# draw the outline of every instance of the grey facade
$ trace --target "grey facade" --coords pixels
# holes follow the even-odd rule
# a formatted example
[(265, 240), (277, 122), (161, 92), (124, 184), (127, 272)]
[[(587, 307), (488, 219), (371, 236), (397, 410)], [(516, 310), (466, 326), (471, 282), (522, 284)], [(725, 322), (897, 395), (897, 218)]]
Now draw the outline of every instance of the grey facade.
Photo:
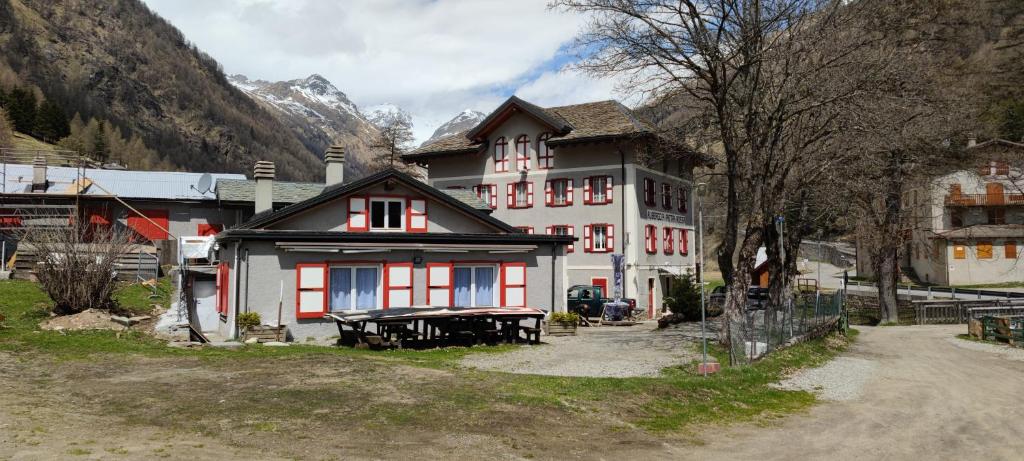
[[(487, 187), (498, 195), (492, 203), (494, 216), (514, 226), (525, 228), (537, 234), (554, 232), (553, 226), (568, 226), (579, 240), (568, 255), (565, 285), (606, 283), (611, 288), (613, 279), (610, 253), (623, 253), (626, 258), (624, 296), (637, 299), (638, 305), (653, 316), (662, 309), (661, 301), (672, 276), (695, 270), (692, 170), (698, 158), (681, 151), (649, 160), (645, 154), (652, 143), (652, 129), (624, 107), (611, 101), (559, 108), (541, 109), (514, 98), (504, 104), (477, 127), (463, 134), (470, 141), (444, 139), (406, 156), (406, 160), (428, 166), (428, 183), (440, 189), (457, 188), (478, 191)], [(587, 203), (585, 185), (588, 178), (611, 178), (611, 203)], [(605, 224), (612, 226), (611, 248), (606, 251), (587, 246), (586, 227)], [(571, 180), (571, 203), (549, 203), (546, 189), (549, 181)], [(520, 207), (509, 196), (509, 185), (522, 182), (532, 183), (533, 199), (529, 206)], [(515, 142), (524, 134), (528, 140), (528, 165), (517, 164), (519, 145)], [(508, 168), (503, 168), (496, 160), (496, 151), (502, 138), (507, 144)], [(656, 187), (654, 205), (645, 203), (645, 179)], [(656, 233), (653, 253), (647, 249), (646, 226), (653, 226)], [(666, 208), (662, 202), (662, 186), (670, 186), (670, 204)], [(666, 229), (671, 229), (671, 249), (666, 246)], [(551, 154), (551, 160), (541, 160), (545, 150)], [(546, 149), (540, 138), (548, 135)], [(567, 123), (550, 122), (551, 117)], [(538, 109), (549, 116), (537, 116)]]
[[(456, 303), (454, 271), (461, 268), (482, 268), (495, 276), (486, 283), (473, 280), (493, 296), (487, 301), (473, 300), (474, 305), (526, 306), (548, 310), (559, 309), (557, 294), (564, 293), (565, 246), (573, 242), (571, 238), (523, 234), (467, 204), (393, 170), (337, 187), (328, 187), (322, 194), (274, 212), (256, 215), (253, 219), (218, 236), (218, 256), (223, 276), (219, 291), (221, 297), (219, 333), (226, 337), (236, 337), (235, 318), (239, 312), (258, 312), (265, 324), (276, 324), (279, 300), (283, 305), (281, 325), (287, 325), (291, 337), (300, 340), (337, 336), (336, 326), (323, 313), (358, 309), (421, 306), (446, 306)], [(374, 209), (366, 214), (372, 225), (364, 227), (353, 207), (363, 199), (373, 202), (379, 200), (403, 200), (408, 213), (414, 201), (424, 200), (425, 219), (413, 221), (407, 213), (400, 230), (373, 229)], [(351, 269), (375, 274), (363, 304), (364, 287), (359, 289), (358, 301), (348, 297), (335, 276)], [(345, 284), (355, 283), (346, 275)]]

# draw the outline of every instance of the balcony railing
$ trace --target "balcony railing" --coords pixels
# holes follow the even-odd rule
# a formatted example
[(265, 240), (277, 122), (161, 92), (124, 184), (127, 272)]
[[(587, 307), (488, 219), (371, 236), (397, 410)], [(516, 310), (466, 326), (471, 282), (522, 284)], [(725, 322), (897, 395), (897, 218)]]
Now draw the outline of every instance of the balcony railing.
[(964, 207), (977, 206), (995, 206), (1018, 205), (1024, 205), (1024, 194), (1016, 193), (1002, 193), (998, 194), (950, 194), (945, 197), (945, 206), (960, 206)]

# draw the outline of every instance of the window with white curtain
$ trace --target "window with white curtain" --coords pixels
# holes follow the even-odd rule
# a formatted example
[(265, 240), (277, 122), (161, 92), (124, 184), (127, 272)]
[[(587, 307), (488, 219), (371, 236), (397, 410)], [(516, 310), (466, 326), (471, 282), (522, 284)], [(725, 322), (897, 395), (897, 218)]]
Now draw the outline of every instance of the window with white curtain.
[(379, 268), (375, 266), (336, 266), (329, 269), (329, 307), (331, 311), (364, 310), (378, 309), (381, 305), (380, 286), (381, 279), (379, 275)]
[(496, 306), (497, 280), (497, 270), (495, 266), (454, 266), (453, 271), (453, 305), (459, 307), (492, 307)]

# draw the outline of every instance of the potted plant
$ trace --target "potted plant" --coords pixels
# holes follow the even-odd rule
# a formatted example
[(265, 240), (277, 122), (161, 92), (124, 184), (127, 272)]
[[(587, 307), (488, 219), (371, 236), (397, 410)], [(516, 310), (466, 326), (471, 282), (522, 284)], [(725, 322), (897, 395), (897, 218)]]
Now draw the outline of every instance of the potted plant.
[(243, 335), (243, 339), (247, 341), (251, 339), (255, 339), (260, 342), (281, 341), (285, 341), (284, 326), (276, 326), (262, 325), (259, 313), (253, 312), (247, 312), (239, 314), (236, 322)]
[(250, 339), (250, 334), (255, 332), (255, 330), (261, 325), (261, 317), (259, 313), (255, 312), (246, 312), (238, 314), (236, 321), (238, 327), (241, 331), (245, 340)]
[(547, 334), (553, 336), (572, 335), (576, 335), (577, 327), (580, 319), (578, 314), (573, 312), (554, 312), (550, 314), (547, 324)]

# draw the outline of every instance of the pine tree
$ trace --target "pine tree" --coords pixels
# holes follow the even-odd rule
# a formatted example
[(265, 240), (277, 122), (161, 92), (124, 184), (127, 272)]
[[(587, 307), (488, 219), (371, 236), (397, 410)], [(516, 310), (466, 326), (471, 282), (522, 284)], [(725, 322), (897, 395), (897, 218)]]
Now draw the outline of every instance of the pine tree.
[(13, 127), (8, 118), (5, 109), (0, 109), (0, 148), (13, 147)]
[(109, 155), (109, 149), (107, 144), (104, 121), (100, 120), (94, 135), (92, 147), (92, 159), (102, 162), (106, 162)]
[(66, 116), (62, 108), (51, 100), (45, 100), (37, 112), (35, 132), (33, 133), (43, 140), (51, 143), (70, 135), (70, 126)]
[(6, 110), (15, 130), (24, 133), (31, 134), (34, 130), (36, 122), (37, 103), (35, 94), (31, 90), (15, 87), (7, 96)]

